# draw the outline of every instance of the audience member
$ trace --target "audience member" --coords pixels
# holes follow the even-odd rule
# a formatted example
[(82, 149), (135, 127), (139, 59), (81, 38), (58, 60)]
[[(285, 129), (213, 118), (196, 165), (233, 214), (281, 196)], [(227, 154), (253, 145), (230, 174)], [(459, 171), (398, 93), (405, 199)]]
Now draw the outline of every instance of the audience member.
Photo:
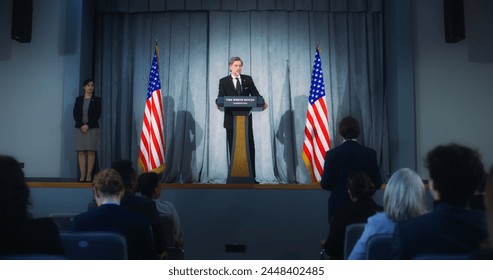
[(430, 187), (436, 203), (434, 210), (427, 214), (396, 224), (392, 246), (395, 259), (406, 259), (427, 258), (427, 256), (466, 255), (477, 249), (481, 241), (487, 238), (487, 231), (485, 215), (483, 211), (473, 210), (467, 206), (475, 191), (484, 184), (484, 170), (479, 153), (471, 148), (456, 144), (436, 146), (427, 154), (426, 163), (430, 177)]
[(157, 210), (155, 202), (136, 195), (135, 194), (137, 186), (137, 173), (134, 169), (131, 161), (125, 160), (120, 160), (113, 163), (111, 167), (119, 173), (123, 180), (125, 191), (123, 198), (121, 200), (121, 206), (129, 211), (138, 213), (146, 217), (149, 221), (151, 225), (156, 252), (157, 252), (160, 258), (166, 258), (166, 248), (167, 246), (165, 238), (165, 232), (162, 224), (159, 218), (159, 214)]
[(425, 194), (425, 188), (421, 178), (417, 173), (407, 168), (403, 168), (395, 172), (391, 177), (387, 183), (383, 198), (384, 206), (384, 212), (378, 213), (368, 218), (365, 228), (361, 236), (355, 245), (348, 259), (366, 259), (366, 246), (369, 238), (375, 235), (386, 234), (394, 234), (395, 224), (424, 214), (426, 213)]
[(377, 212), (383, 210), (382, 207), (376, 204), (372, 197), (375, 191), (374, 186), (366, 172), (362, 171), (353, 171), (349, 176), (347, 180), (347, 187), (346, 189), (352, 202), (342, 208), (335, 215), (331, 224), (328, 236), (324, 244), (325, 254), (331, 259), (343, 259), (345, 234), (346, 228), (349, 225), (355, 223), (365, 223), (369, 217), (373, 215)]
[(487, 220), (488, 238), (484, 240), (479, 249), (472, 253), (472, 259), (493, 260), (493, 165), (490, 169), (487, 180), (484, 190), (484, 202)]
[(324, 169), (321, 180), (321, 187), (326, 190), (331, 191), (328, 204), (328, 211), (329, 225), (332, 221), (332, 219), (340, 209), (352, 202), (347, 192), (347, 188), (346, 184), (348, 176), (352, 171), (361, 170), (367, 172), (376, 189), (381, 188), (381, 177), (377, 161), (376, 151), (372, 149), (359, 144), (356, 139), (360, 134), (360, 127), (358, 121), (351, 116), (347, 116), (339, 122), (338, 130), (344, 141), (341, 145), (326, 152), (325, 158)]
[(486, 187), (482, 186), (475, 192), (469, 203), (469, 207), (472, 209), (484, 211), (486, 211), (485, 204), (485, 188)]
[(122, 234), (127, 239), (128, 259), (157, 259), (157, 255), (154, 248), (150, 224), (144, 216), (125, 210), (120, 206), (120, 202), (125, 192), (122, 179), (118, 172), (112, 169), (104, 169), (95, 176), (93, 183), (95, 199), (98, 207), (76, 216), (72, 224), (72, 231), (95, 231), (114, 232)]
[(53, 220), (49, 218), (43, 218), (33, 219), (28, 210), (30, 203), (30, 191), (25, 181), (24, 174), (18, 161), (12, 157), (8, 156), (0, 156), (0, 190), (2, 194), (0, 197), (0, 254), (2, 258), (14, 255), (28, 255), (32, 254), (55, 255), (65, 255), (57, 227)]
[(141, 193), (143, 197), (153, 200), (156, 204), (157, 209), (160, 215), (165, 216), (172, 216), (174, 221), (175, 226), (174, 231), (174, 242), (176, 245), (183, 246), (184, 240), (183, 230), (182, 229), (179, 216), (173, 204), (169, 201), (159, 200), (161, 194), (161, 190), (159, 187), (159, 175), (153, 172), (148, 172), (146, 173), (142, 173), (138, 178), (138, 185), (137, 190)]

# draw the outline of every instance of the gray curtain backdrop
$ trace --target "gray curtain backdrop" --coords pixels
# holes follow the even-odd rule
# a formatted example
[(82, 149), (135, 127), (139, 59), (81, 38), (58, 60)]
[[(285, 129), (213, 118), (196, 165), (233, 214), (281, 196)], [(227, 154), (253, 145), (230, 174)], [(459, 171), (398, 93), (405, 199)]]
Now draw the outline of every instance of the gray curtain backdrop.
[(165, 158), (167, 166), (161, 181), (171, 183), (222, 183), (226, 181), (228, 168), (226, 134), (222, 126), (223, 114), (215, 106), (219, 79), (228, 74), (228, 57), (239, 56), (244, 60), (243, 73), (252, 76), (258, 89), (270, 106), (266, 111), (253, 113), (253, 127), (255, 140), (257, 180), (263, 183), (311, 183), (309, 174), (301, 158), (306, 113), (312, 68), (316, 45), (320, 44), (327, 98), (330, 133), (333, 147), (341, 143), (336, 129), (339, 119), (350, 114), (357, 118), (363, 127), (359, 142), (376, 150), (383, 175), (389, 171), (386, 100), (384, 92), (383, 29), (382, 1), (199, 1), (156, 1), (99, 1), (96, 43), (95, 76), (97, 90), (103, 101), (100, 158), (102, 167), (108, 167), (116, 159), (129, 159), (136, 163), (151, 61), (156, 39), (160, 50), (160, 75), (162, 87), (164, 115)]

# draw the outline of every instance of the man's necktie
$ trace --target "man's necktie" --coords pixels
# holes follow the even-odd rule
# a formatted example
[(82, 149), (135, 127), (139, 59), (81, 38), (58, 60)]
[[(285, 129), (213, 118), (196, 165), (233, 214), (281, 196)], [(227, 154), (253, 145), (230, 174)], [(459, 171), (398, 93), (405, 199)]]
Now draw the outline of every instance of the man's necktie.
[(236, 77), (236, 91), (238, 96), (242, 95), (241, 94), (241, 85), (238, 77)]

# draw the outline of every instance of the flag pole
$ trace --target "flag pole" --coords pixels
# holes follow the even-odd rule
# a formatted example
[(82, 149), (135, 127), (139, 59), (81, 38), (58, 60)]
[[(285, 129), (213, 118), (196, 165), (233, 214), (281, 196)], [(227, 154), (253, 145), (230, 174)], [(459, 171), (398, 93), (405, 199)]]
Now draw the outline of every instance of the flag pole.
[(159, 65), (159, 61), (160, 57), (159, 53), (158, 40), (156, 37), (155, 42), (155, 49), (157, 58), (158, 70), (158, 72), (160, 67)]

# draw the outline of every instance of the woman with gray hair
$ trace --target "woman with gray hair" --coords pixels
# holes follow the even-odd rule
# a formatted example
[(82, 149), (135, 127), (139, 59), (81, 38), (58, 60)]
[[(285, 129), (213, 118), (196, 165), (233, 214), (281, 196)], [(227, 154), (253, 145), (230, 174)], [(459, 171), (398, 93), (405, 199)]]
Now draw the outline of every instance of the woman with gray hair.
[(425, 201), (425, 189), (421, 177), (415, 172), (407, 168), (403, 168), (395, 172), (388, 181), (384, 194), (384, 212), (378, 213), (369, 218), (361, 236), (355, 245), (348, 259), (365, 259), (366, 255), (366, 246), (369, 239), (374, 235), (393, 234), (396, 223), (401, 222), (427, 213)]

